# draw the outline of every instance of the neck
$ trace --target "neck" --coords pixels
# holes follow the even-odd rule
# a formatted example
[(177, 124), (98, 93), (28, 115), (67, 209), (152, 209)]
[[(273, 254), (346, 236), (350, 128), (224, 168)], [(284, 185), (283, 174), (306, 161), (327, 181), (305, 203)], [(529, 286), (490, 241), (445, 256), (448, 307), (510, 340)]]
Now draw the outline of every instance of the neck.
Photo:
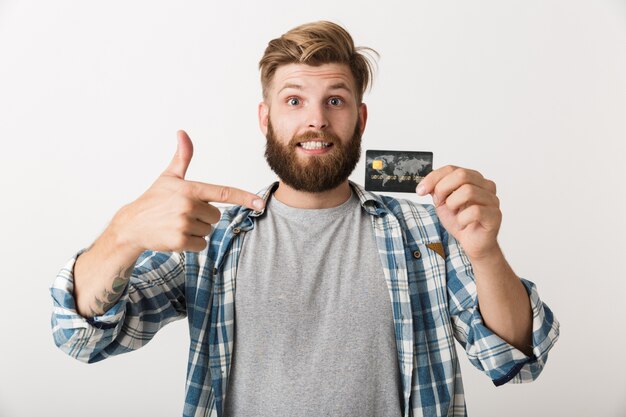
[(352, 192), (348, 180), (346, 180), (335, 188), (327, 191), (314, 193), (296, 190), (281, 181), (279, 182), (279, 186), (273, 194), (273, 197), (288, 206), (296, 208), (311, 209), (320, 209), (336, 207), (347, 201), (350, 197)]

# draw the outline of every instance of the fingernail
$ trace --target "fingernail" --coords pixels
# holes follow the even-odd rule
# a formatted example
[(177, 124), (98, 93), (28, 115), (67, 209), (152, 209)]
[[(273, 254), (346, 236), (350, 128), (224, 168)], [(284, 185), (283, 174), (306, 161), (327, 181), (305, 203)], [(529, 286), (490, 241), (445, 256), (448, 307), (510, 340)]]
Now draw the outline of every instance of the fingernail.
[(252, 202), (253, 206), (258, 210), (260, 210), (264, 208), (264, 200), (260, 199), (257, 199)]
[(425, 186), (423, 184), (419, 184), (417, 187), (417, 193), (420, 195), (424, 195), (425, 193)]
[(432, 196), (433, 202), (435, 205), (436, 207), (438, 204), (439, 200), (437, 196), (433, 194), (433, 198)]

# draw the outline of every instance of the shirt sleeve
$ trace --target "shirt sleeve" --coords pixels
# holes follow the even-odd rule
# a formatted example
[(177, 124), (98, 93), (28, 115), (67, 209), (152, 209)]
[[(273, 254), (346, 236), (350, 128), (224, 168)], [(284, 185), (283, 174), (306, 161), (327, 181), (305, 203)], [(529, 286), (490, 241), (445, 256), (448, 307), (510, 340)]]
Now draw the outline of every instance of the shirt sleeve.
[(144, 251), (136, 261), (129, 283), (118, 302), (103, 315), (90, 318), (83, 317), (77, 311), (73, 294), (74, 286), (74, 277), (73, 272), (76, 259), (88, 249), (81, 249), (61, 269), (50, 288), (53, 304), (51, 321), (53, 337), (56, 345), (68, 355), (86, 363), (98, 362), (110, 356), (135, 350), (147, 344), (158, 330), (170, 322), (186, 316), (185, 297), (185, 253)]
[(486, 327), (478, 307), (477, 293), (472, 265), (456, 239), (444, 230), (444, 246), (446, 250), (447, 283), (449, 302), (449, 309), (454, 330), (455, 337), (464, 348), (471, 363), (490, 377), (495, 385), (499, 386), (509, 382), (518, 383), (531, 382), (537, 378), (546, 364), (548, 353), (558, 339), (559, 333), (559, 323), (548, 306), (542, 302), (537, 291), (535, 284), (523, 278), (521, 280), (529, 296), (533, 315), (532, 328), (532, 356), (527, 356)]

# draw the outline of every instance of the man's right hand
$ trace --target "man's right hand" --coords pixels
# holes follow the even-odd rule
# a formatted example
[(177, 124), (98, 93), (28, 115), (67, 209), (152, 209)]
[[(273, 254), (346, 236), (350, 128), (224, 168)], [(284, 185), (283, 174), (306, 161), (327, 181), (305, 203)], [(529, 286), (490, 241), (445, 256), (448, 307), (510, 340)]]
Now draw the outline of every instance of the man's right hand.
[(145, 193), (136, 200), (120, 209), (113, 219), (111, 223), (122, 240), (139, 253), (145, 250), (176, 252), (189, 251), (199, 252), (205, 248), (207, 243), (204, 237), (210, 234), (213, 225), (219, 221), (221, 214), (218, 208), (209, 203), (214, 202), (228, 203), (245, 206), (257, 211), (264, 207), (264, 201), (255, 194), (231, 187), (186, 180), (185, 175), (193, 155), (193, 144), (185, 131), (179, 129), (177, 150), (170, 164)]

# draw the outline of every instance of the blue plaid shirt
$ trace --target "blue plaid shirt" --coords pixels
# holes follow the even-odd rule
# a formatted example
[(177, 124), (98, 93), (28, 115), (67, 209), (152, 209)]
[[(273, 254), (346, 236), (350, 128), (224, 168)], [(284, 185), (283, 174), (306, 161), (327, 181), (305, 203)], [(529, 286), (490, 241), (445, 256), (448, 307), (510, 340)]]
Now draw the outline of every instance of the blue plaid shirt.
[[(496, 384), (529, 382), (537, 378), (546, 363), (549, 351), (558, 338), (559, 324), (549, 308), (540, 300), (534, 284), (521, 279), (529, 295), (533, 313), (532, 356), (527, 356), (497, 336), (484, 325), (478, 308), (474, 274), (469, 260), (454, 237), (441, 226), (433, 206), (369, 193), (357, 184), (350, 182), (364, 210), (370, 215), (393, 311), (398, 363), (402, 379), (404, 416), (466, 416), (466, 410), (461, 376), (454, 339), (462, 345), (471, 363), (484, 372)], [(183, 416), (222, 416), (233, 351), (235, 282), (239, 257), (245, 233), (253, 233), (255, 220), (264, 213), (237, 206), (226, 210), (210, 236), (207, 248), (199, 253), (192, 252), (170, 253), (146, 251), (137, 259), (130, 283), (119, 302), (102, 316), (86, 319), (77, 314), (73, 293), (73, 266), (82, 249), (71, 258), (57, 276), (51, 288), (53, 302), (52, 327), (55, 343), (67, 354), (84, 362), (93, 363), (114, 355), (137, 349), (149, 342), (156, 332), (168, 323), (187, 316), (191, 336)], [(266, 201), (278, 183), (274, 183), (259, 193)]]

